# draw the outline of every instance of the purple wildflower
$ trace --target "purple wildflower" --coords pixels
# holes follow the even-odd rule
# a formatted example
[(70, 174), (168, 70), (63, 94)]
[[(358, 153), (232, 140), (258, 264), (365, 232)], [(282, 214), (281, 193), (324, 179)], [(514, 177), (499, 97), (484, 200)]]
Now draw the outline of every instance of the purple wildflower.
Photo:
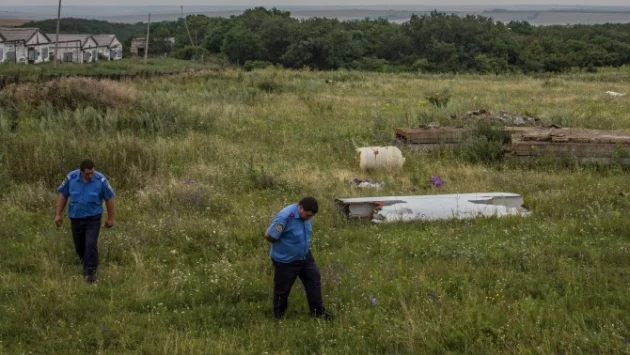
[(442, 187), (445, 183), (445, 181), (438, 175), (434, 176), (433, 175), (430, 179), (430, 183), (435, 187), (438, 188)]

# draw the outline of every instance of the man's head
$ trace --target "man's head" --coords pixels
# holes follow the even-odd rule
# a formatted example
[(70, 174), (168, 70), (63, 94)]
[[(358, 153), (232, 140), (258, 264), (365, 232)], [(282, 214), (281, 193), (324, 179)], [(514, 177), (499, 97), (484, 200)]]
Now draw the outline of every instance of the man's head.
[(81, 162), (80, 167), (81, 175), (82, 179), (86, 181), (90, 181), (92, 178), (94, 174), (94, 163), (91, 159), (86, 159)]
[(318, 204), (317, 200), (313, 197), (305, 197), (299, 201), (298, 206), (298, 211), (301, 219), (308, 220), (312, 218), (318, 211)]

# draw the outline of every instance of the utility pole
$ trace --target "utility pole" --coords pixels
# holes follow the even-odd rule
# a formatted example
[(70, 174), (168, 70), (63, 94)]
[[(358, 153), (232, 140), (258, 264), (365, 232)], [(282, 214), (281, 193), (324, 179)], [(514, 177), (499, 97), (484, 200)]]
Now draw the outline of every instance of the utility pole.
[[(194, 46), (195, 46), (195, 44), (192, 39), (192, 37), (189, 31), (187, 24), (187, 20), (185, 17), (184, 20), (185, 27), (187, 31), (191, 45)], [(183, 5), (182, 7), (182, 18), (183, 16)]]
[(149, 13), (148, 20), (147, 31), (145, 48), (144, 59), (145, 64), (146, 66), (147, 62), (149, 47), (150, 28), (151, 20), (151, 13)]
[(56, 28), (55, 50), (54, 57), (53, 65), (55, 69), (57, 67), (58, 55), (58, 46), (59, 38), (60, 18), (61, 4), (61, 0), (59, 0), (58, 8), (58, 12)]

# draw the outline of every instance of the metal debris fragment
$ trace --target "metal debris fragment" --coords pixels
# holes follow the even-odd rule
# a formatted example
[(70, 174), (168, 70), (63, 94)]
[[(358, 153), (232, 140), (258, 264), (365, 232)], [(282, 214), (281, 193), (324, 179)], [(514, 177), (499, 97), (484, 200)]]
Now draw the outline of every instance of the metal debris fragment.
[(527, 216), (530, 212), (523, 207), (523, 199), (521, 195), (513, 193), (489, 193), (475, 193), (432, 195), (372, 197), (360, 198), (340, 198), (335, 200), (336, 207), (349, 218), (354, 218), (370, 220), (375, 223), (402, 221), (457, 219), (466, 219), (482, 217), (498, 217), (510, 215)]

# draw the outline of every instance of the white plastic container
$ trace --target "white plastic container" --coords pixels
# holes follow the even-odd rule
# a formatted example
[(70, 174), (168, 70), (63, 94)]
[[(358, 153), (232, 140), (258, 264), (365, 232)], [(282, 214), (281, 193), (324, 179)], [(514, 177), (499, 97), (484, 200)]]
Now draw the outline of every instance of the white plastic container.
[(360, 163), (360, 168), (363, 170), (398, 170), (402, 169), (405, 160), (399, 148), (394, 146), (387, 146), (383, 147), (365, 147), (357, 148), (357, 157)]

